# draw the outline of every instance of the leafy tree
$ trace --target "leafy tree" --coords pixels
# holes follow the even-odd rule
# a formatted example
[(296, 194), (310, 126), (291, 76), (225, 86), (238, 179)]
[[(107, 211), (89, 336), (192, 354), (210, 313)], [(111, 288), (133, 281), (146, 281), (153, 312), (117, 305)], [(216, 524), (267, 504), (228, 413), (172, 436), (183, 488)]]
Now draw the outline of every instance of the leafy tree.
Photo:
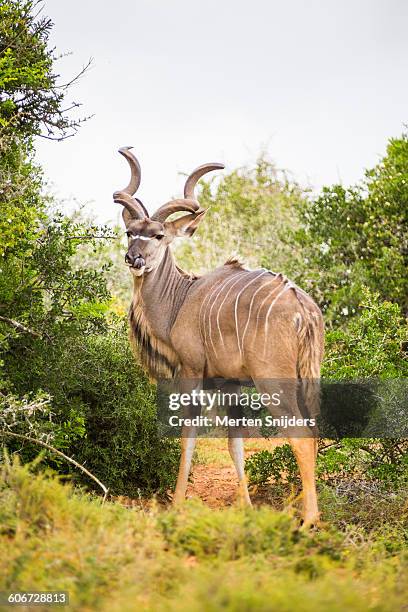
[(16, 257), (28, 257), (26, 241), (33, 240), (44, 209), (44, 202), (41, 196), (41, 170), (32, 162), (33, 144), (33, 135), (59, 140), (74, 134), (81, 123), (81, 119), (72, 118), (71, 112), (79, 103), (65, 104), (65, 97), (70, 85), (79, 75), (67, 84), (60, 83), (58, 75), (54, 72), (55, 54), (48, 47), (48, 37), (53, 24), (49, 18), (40, 16), (43, 3), (30, 0), (0, 0), (0, 202), (1, 206), (0, 227), (1, 238), (0, 257), (5, 256), (6, 249), (14, 249)]
[(408, 378), (408, 356), (404, 348), (408, 338), (408, 329), (402, 317), (397, 303), (379, 302), (379, 292), (372, 294), (367, 288), (363, 288), (363, 300), (358, 311), (359, 316), (352, 320), (346, 328), (329, 331), (326, 335), (326, 355), (322, 371), (324, 377), (340, 380), (345, 379), (374, 377), (383, 379), (400, 378)]
[(212, 191), (212, 184), (204, 182), (199, 198), (201, 206), (209, 209), (207, 215), (193, 239), (181, 241), (177, 248), (177, 260), (181, 267), (199, 272), (207, 271), (222, 264), (232, 255), (238, 255), (251, 267), (263, 266), (275, 271), (283, 271), (292, 247), (283, 237), (296, 222), (295, 206), (303, 201), (304, 195), (299, 186), (284, 173), (277, 171), (273, 164), (261, 157), (254, 168), (237, 170), (221, 177)]
[(298, 209), (300, 220), (300, 227), (294, 235), (298, 248), (302, 253), (303, 262), (297, 273), (297, 280), (301, 281), (304, 288), (311, 291), (323, 309), (327, 321), (335, 325), (341, 324), (349, 317), (354, 315), (363, 295), (363, 286), (379, 293), (379, 299), (398, 303), (404, 315), (408, 313), (408, 278), (406, 272), (408, 265), (408, 135), (404, 134), (399, 138), (390, 139), (385, 157), (371, 170), (367, 171), (361, 184), (348, 188), (338, 185), (324, 188), (320, 196), (314, 199), (302, 200)]
[[(178, 452), (177, 444), (160, 440), (157, 431), (152, 387), (131, 356), (123, 321), (111, 312), (111, 298), (106, 279), (109, 262), (98, 265), (101, 252), (105, 252), (104, 241), (116, 236), (109, 228), (95, 226), (87, 220), (65, 217), (42, 192), (42, 172), (32, 161), (34, 136), (41, 135), (54, 139), (61, 139), (75, 132), (80, 122), (71, 120), (64, 101), (66, 87), (59, 85), (54, 69), (54, 52), (47, 47), (51, 21), (36, 15), (42, 4), (24, 0), (0, 0), (0, 201), (1, 205), (0, 228), (0, 346), (2, 357), (0, 364), (0, 428), (10, 450), (19, 450), (26, 461), (39, 453), (36, 445), (15, 443), (9, 433), (28, 434), (84, 461), (104, 478), (113, 492), (122, 493), (166, 489), (174, 477)], [(52, 455), (47, 460), (61, 472), (68, 472), (70, 468)]]
[(78, 128), (81, 120), (71, 118), (70, 111), (80, 106), (76, 102), (66, 105), (65, 100), (66, 93), (78, 75), (68, 83), (61, 83), (54, 69), (56, 57), (54, 51), (48, 48), (49, 35), (53, 24), (49, 17), (41, 17), (42, 2), (33, 0), (0, 0), (0, 125), (1, 131), (0, 146), (5, 144), (5, 136), (10, 134), (13, 139), (19, 136), (25, 138), (34, 134), (58, 140), (73, 134)]

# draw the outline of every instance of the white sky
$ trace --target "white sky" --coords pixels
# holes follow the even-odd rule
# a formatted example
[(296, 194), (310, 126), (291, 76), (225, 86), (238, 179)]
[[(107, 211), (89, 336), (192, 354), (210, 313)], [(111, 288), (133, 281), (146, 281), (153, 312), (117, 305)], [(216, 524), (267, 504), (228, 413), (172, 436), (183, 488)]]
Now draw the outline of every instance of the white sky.
[(278, 166), (290, 170), (301, 183), (316, 187), (338, 181), (348, 184), (360, 179), (364, 168), (373, 165), (384, 152), (387, 138), (400, 135), (408, 119), (408, 2), (401, 0), (210, 0), (117, 0), (113, 2), (90, 0), (45, 0), (44, 12), (55, 22), (51, 40), (59, 52), (72, 51), (73, 55), (61, 60), (57, 66), (64, 80), (70, 78), (92, 56), (93, 66), (67, 98), (83, 102), (83, 114), (96, 114), (75, 137), (60, 143), (38, 140), (38, 157), (57, 196), (67, 199), (66, 208), (70, 208), (69, 200), (92, 201), (91, 207), (101, 222), (118, 218), (118, 206), (112, 202), (111, 193), (127, 184), (129, 168), (116, 151), (119, 146), (132, 144), (142, 166), (142, 183), (138, 194), (150, 210), (182, 191), (183, 180), (178, 172), (188, 172), (204, 162), (221, 161), (230, 169), (253, 162), (262, 148)]

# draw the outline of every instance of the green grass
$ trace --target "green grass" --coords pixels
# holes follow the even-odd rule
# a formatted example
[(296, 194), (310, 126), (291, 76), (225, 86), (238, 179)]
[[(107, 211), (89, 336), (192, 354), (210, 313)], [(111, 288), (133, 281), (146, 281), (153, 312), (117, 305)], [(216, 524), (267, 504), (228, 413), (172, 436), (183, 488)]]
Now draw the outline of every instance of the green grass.
[[(224, 438), (202, 438), (197, 441), (194, 457), (194, 462), (200, 464), (208, 465), (229, 466), (233, 465), (228, 449), (228, 439)], [(247, 455), (264, 450), (272, 450), (279, 444), (283, 444), (284, 440), (278, 442), (260, 438), (258, 439), (250, 438), (245, 440), (245, 450)]]
[[(193, 500), (178, 509), (164, 509), (154, 506), (147, 511), (128, 509), (111, 502), (102, 506), (100, 499), (75, 491), (51, 475), (40, 471), (37, 466), (22, 466), (16, 461), (3, 465), (0, 480), (0, 590), (18, 589), (69, 590), (72, 610), (237, 611), (330, 611), (359, 610), (390, 611), (403, 610), (408, 598), (408, 554), (406, 546), (406, 524), (396, 517), (370, 531), (357, 525), (345, 526), (341, 531), (333, 526), (326, 526), (316, 533), (299, 532), (295, 518), (265, 506), (252, 511), (236, 508), (212, 510)], [(337, 501), (326, 495), (323, 500), (327, 509)]]

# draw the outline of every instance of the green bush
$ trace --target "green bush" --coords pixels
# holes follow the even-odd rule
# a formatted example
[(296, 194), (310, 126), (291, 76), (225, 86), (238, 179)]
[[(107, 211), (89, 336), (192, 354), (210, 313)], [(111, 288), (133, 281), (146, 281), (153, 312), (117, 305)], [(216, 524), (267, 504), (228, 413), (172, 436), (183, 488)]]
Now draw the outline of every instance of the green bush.
[[(358, 488), (360, 482), (377, 484), (379, 489), (395, 491), (408, 484), (408, 441), (397, 439), (379, 439), (345, 438), (338, 441), (324, 441), (320, 443), (317, 459), (317, 476), (319, 482), (328, 486), (336, 487), (341, 483), (349, 483), (354, 482)], [(300, 479), (295, 457), (289, 444), (285, 444), (276, 448), (272, 452), (264, 450), (254, 454), (246, 460), (245, 467), (250, 485), (264, 485), (271, 481), (275, 484), (293, 484), (300, 488)]]
[[(347, 327), (327, 332), (326, 340), (326, 355), (321, 374), (328, 380), (347, 381), (372, 378), (377, 391), (374, 398), (370, 396), (369, 401), (376, 403), (373, 417), (381, 424), (389, 437), (394, 428), (397, 436), (379, 439), (365, 438), (347, 438), (320, 445), (317, 468), (320, 481), (336, 486), (340, 480), (370, 480), (395, 489), (408, 482), (408, 440), (402, 439), (398, 433), (407, 430), (408, 416), (406, 412), (407, 398), (408, 360), (403, 348), (407, 335), (407, 328), (401, 316), (398, 305), (387, 302), (380, 302), (378, 294), (372, 294), (365, 288), (364, 298), (359, 315), (350, 321)], [(290, 482), (299, 482), (295, 459), (289, 444), (275, 449), (273, 453), (262, 451), (255, 454), (246, 461), (246, 469), (251, 484), (264, 484), (271, 478), (275, 483)], [(326, 410), (330, 413), (330, 406), (326, 397)], [(348, 400), (345, 396), (344, 401), (346, 408)]]
[(275, 448), (273, 452), (267, 450), (263, 450), (254, 454), (245, 461), (245, 468), (249, 481), (250, 485), (265, 485), (271, 478), (276, 483), (286, 482), (299, 484), (299, 475), (296, 460), (289, 444)]
[(229, 174), (223, 173), (217, 177), (215, 185), (201, 181), (200, 204), (209, 211), (195, 236), (190, 240), (181, 241), (176, 250), (177, 261), (182, 268), (200, 273), (208, 271), (223, 264), (232, 255), (238, 255), (250, 267), (263, 266), (277, 272), (281, 271), (288, 274), (287, 266), (293, 247), (282, 238), (288, 233), (290, 228), (297, 227), (296, 208), (305, 196), (300, 187), (283, 172), (278, 170), (262, 155), (254, 167), (237, 169)]
[(407, 403), (408, 357), (404, 349), (408, 336), (408, 327), (401, 316), (398, 304), (379, 300), (379, 294), (370, 292), (363, 288), (363, 300), (359, 316), (351, 321), (345, 328), (327, 332), (326, 356), (322, 370), (323, 376), (339, 380), (372, 379), (376, 392), (372, 401), (375, 405), (373, 417), (384, 430), (386, 437), (379, 439), (354, 439), (340, 441), (332, 451), (327, 451), (326, 462), (330, 473), (329, 459), (333, 470), (337, 464), (342, 465), (341, 456), (331, 457), (332, 453), (340, 453), (348, 465), (348, 476), (362, 477), (395, 486), (408, 480), (408, 441), (401, 438), (401, 432), (406, 432), (408, 424)]
[(329, 330), (326, 334), (326, 344), (325, 357), (322, 369), (322, 377), (339, 380), (345, 379), (372, 378), (390, 379), (395, 378), (408, 378), (408, 356), (404, 349), (405, 344), (408, 340), (408, 327), (402, 316), (398, 304), (380, 300), (379, 292), (373, 293), (363, 286), (362, 290), (362, 300), (355, 319), (350, 321), (349, 325), (341, 329)]
[(160, 438), (158, 434), (156, 388), (148, 380), (141, 367), (137, 365), (129, 345), (127, 336), (123, 328), (106, 336), (93, 336), (67, 351), (65, 363), (71, 375), (64, 380), (63, 397), (54, 392), (54, 403), (76, 399), (81, 405), (87, 434), (75, 444), (75, 456), (102, 480), (110, 489), (112, 493), (132, 496), (166, 490), (174, 485), (180, 452), (178, 440)]
[[(165, 490), (173, 485), (179, 456), (179, 445), (177, 441), (159, 438), (157, 426), (155, 388), (147, 379), (140, 366), (136, 363), (128, 342), (125, 323), (106, 333), (83, 336), (76, 334), (71, 335), (67, 343), (62, 335), (49, 352), (37, 350), (32, 356), (29, 367), (25, 367), (24, 378), (15, 383), (15, 389), (23, 393), (27, 388), (27, 379), (32, 389), (45, 389), (52, 399), (52, 405), (54, 434), (50, 443), (82, 463), (108, 487), (111, 493), (133, 496)], [(64, 473), (71, 472), (71, 468), (50, 454), (47, 461)], [(27, 461), (39, 451), (32, 445), (26, 445), (21, 452)], [(7, 444), (10, 449), (22, 448), (20, 442)], [(75, 478), (85, 480), (74, 470)], [(31, 433), (24, 426), (20, 433)], [(93, 484), (86, 479), (87, 484)]]
[[(22, 466), (15, 460), (11, 466), (8, 461), (0, 471), (0, 583), (1, 591), (32, 589), (33, 583), (38, 590), (67, 590), (70, 594), (70, 609), (182, 611), (187, 609), (198, 611), (284, 610), (325, 611), (402, 610), (408, 593), (406, 547), (403, 528), (380, 526), (368, 536), (356, 526), (344, 529), (344, 534), (332, 527), (313, 533), (300, 530), (292, 517), (266, 507), (256, 510), (233, 508), (213, 510), (197, 502), (188, 502), (180, 509), (125, 509), (118, 504), (106, 503), (103, 507), (98, 499), (79, 494), (46, 473), (38, 473), (39, 466)], [(344, 508), (335, 498), (328, 501), (333, 516), (343, 516)], [(360, 512), (370, 516), (371, 508), (360, 503)]]
[(404, 133), (401, 137), (390, 139), (385, 157), (372, 169), (366, 172), (364, 180), (358, 185), (348, 188), (338, 185), (324, 188), (316, 198), (304, 199), (298, 202), (299, 226), (294, 233), (288, 234), (291, 244), (296, 243), (295, 251), (301, 250), (302, 258), (295, 258), (298, 265), (294, 270), (296, 280), (315, 297), (325, 314), (326, 321), (336, 325), (341, 325), (356, 313), (366, 285), (372, 292), (378, 292), (381, 301), (386, 300), (398, 304), (404, 316), (408, 313), (408, 278), (406, 273), (408, 262), (408, 135)]
[[(43, 196), (42, 170), (33, 162), (33, 138), (44, 131), (47, 138), (61, 139), (74, 133), (81, 122), (72, 119), (64, 100), (68, 90), (59, 83), (58, 72), (54, 69), (55, 53), (47, 46), (52, 24), (49, 18), (42, 16), (38, 2), (31, 0), (3, 0), (0, 4), (0, 200), (0, 258), (0, 425), (3, 432), (25, 435), (49, 444), (81, 461), (110, 487), (112, 493), (135, 494), (165, 489), (173, 483), (179, 451), (177, 443), (159, 440), (157, 433), (153, 389), (131, 355), (124, 322), (112, 315), (107, 279), (109, 264), (100, 261), (99, 256), (106, 251), (103, 243), (117, 237), (108, 227), (97, 227), (87, 220), (68, 217), (60, 213), (51, 198)], [(3, 435), (1, 440), (11, 452), (18, 451), (26, 462), (39, 453), (38, 445)], [(46, 461), (62, 473), (70, 472), (70, 466), (47, 451)]]

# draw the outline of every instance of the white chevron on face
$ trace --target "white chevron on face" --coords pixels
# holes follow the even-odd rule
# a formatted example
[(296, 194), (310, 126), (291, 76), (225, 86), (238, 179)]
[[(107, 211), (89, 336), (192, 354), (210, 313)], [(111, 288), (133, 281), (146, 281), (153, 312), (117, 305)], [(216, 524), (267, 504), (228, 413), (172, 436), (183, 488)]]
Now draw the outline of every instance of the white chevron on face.
[(144, 241), (149, 241), (154, 239), (154, 237), (148, 237), (140, 235), (135, 235), (131, 234), (130, 237), (132, 241), (133, 241), (137, 239)]

